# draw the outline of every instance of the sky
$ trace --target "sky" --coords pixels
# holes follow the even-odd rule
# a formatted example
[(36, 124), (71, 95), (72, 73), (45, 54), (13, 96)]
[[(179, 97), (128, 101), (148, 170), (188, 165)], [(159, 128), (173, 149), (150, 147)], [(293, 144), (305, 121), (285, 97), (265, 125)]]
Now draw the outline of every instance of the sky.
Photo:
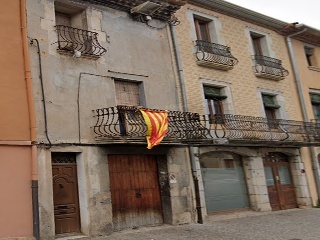
[(235, 4), (249, 9), (263, 14), (277, 19), (282, 21), (291, 23), (294, 22), (298, 22), (320, 30), (320, 0), (225, 0)]

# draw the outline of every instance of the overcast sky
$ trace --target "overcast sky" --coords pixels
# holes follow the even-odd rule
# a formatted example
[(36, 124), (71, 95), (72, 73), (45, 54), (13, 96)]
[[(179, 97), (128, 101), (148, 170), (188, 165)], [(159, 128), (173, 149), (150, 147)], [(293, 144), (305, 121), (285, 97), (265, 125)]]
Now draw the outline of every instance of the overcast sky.
[(286, 22), (296, 22), (303, 23), (309, 26), (316, 28), (320, 30), (320, 0), (225, 0), (235, 4), (266, 15)]

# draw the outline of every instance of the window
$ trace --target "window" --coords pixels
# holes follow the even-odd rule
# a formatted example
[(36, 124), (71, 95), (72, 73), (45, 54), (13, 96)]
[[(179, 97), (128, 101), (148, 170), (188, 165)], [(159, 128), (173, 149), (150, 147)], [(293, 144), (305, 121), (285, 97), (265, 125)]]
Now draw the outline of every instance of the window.
[(256, 55), (265, 55), (263, 54), (262, 45), (262, 40), (263, 36), (257, 35), (253, 33), (251, 33), (251, 37), (254, 53)]
[[(114, 80), (115, 86), (116, 103), (118, 106), (119, 128), (121, 135), (126, 135), (131, 133), (136, 127), (141, 125), (142, 121), (142, 117), (140, 113), (137, 108), (130, 108), (130, 106), (141, 106), (140, 91), (140, 82), (132, 82), (120, 80)], [(125, 106), (127, 107), (120, 107)]]
[(312, 105), (314, 116), (317, 121), (320, 121), (320, 92), (319, 94), (315, 93), (310, 93), (310, 97)]
[(316, 66), (316, 64), (314, 52), (314, 48), (308, 47), (304, 47), (306, 58), (308, 65), (309, 66)]
[(227, 96), (223, 95), (221, 91), (223, 89), (222, 88), (210, 86), (204, 86), (204, 92), (206, 103), (206, 105), (207, 111), (209, 115), (209, 119), (210, 123), (220, 123), (220, 124), (224, 122), (223, 119), (224, 110), (223, 109), (223, 100), (227, 98)]
[(139, 87), (140, 83), (138, 82), (132, 82), (119, 80), (115, 80), (115, 84), (116, 100), (117, 105), (134, 106), (139, 106), (141, 105), (140, 96), (140, 92)]
[(203, 40), (201, 41), (211, 42), (210, 34), (209, 29), (209, 22), (207, 21), (196, 19), (194, 19), (196, 32), (197, 38), (197, 40)]
[(82, 29), (87, 29), (87, 21), (85, 8), (74, 5), (70, 5), (65, 3), (59, 2), (55, 2), (55, 9), (56, 25), (60, 25), (77, 28)]
[(279, 107), (281, 106), (277, 104), (275, 98), (276, 97), (272, 95), (262, 94), (262, 98), (265, 112), (269, 128), (276, 128), (278, 127), (276, 113), (277, 109), (281, 108)]

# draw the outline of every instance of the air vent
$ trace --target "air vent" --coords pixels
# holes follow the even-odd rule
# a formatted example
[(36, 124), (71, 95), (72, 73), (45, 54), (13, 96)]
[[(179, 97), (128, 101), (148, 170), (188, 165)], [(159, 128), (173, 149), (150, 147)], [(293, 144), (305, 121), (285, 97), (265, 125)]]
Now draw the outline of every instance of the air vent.
[(149, 15), (151, 16), (153, 12), (154, 12), (160, 8), (161, 6), (162, 5), (153, 2), (147, 1), (137, 6), (132, 8), (131, 11), (132, 14), (138, 14)]

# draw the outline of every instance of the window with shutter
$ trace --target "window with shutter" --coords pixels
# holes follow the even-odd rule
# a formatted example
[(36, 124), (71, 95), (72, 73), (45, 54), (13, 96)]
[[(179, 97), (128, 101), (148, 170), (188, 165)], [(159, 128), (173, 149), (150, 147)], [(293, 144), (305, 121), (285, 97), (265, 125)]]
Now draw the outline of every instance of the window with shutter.
[(223, 95), (221, 91), (221, 88), (217, 87), (209, 86), (204, 86), (204, 93), (206, 101), (206, 105), (207, 111), (209, 115), (210, 123), (217, 123), (221, 124), (224, 122), (223, 117), (224, 112), (223, 107), (223, 100), (227, 98), (227, 96)]
[(312, 106), (315, 119), (320, 120), (320, 93), (318, 94), (314, 93), (310, 93), (310, 97)]
[(316, 64), (314, 52), (314, 48), (308, 47), (304, 47), (306, 59), (308, 64), (308, 66), (316, 66)]
[(197, 40), (203, 40), (201, 41), (211, 42), (210, 34), (209, 29), (209, 22), (207, 21), (196, 19), (194, 19), (196, 32), (197, 36)]
[(278, 105), (276, 101), (275, 96), (271, 95), (262, 94), (262, 98), (265, 112), (268, 123), (268, 126), (271, 128), (278, 128), (278, 126), (276, 114), (277, 109), (281, 108), (280, 107), (280, 105)]
[(115, 80), (115, 84), (116, 100), (117, 105), (132, 106), (138, 106), (142, 104), (140, 104), (140, 100), (139, 87), (140, 83), (124, 81), (119, 80)]
[[(140, 95), (140, 82), (132, 82), (121, 80), (114, 80), (115, 86), (116, 104), (119, 106), (141, 106)], [(125, 136), (126, 135), (131, 134), (132, 130), (134, 133), (134, 129), (141, 124), (142, 117), (140, 112), (136, 109), (124, 109), (118, 108), (119, 120), (119, 128), (121, 135)]]

